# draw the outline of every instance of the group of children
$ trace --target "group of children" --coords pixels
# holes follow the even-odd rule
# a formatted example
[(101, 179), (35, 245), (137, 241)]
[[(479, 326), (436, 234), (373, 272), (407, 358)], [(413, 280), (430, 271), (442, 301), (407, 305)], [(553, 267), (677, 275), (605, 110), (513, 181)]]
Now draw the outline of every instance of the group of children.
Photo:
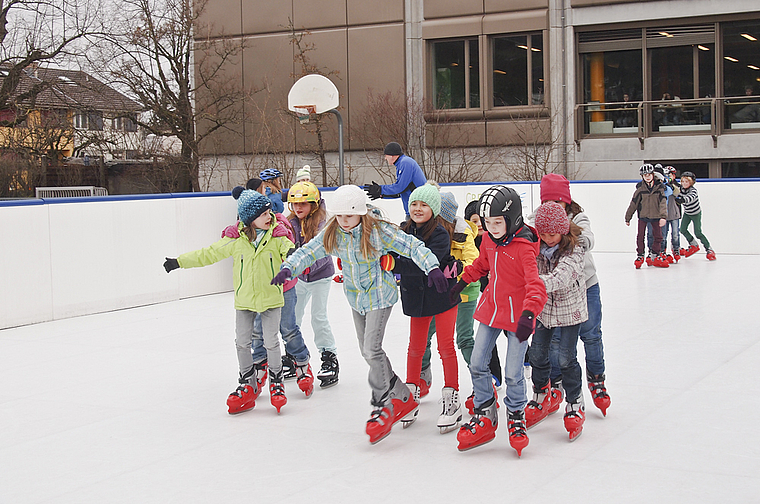
[[(523, 220), (521, 197), (508, 186), (496, 185), (483, 192), (468, 220), (455, 216), (458, 206), (454, 196), (430, 182), (416, 187), (408, 197), (408, 219), (399, 227), (378, 216), (367, 203), (365, 192), (355, 185), (340, 186), (331, 197), (329, 221), (318, 189), (310, 181), (299, 181), (288, 190), (289, 221), (274, 211), (273, 200), (281, 189), (267, 169), (259, 182), (249, 180), (248, 189), (234, 188), (240, 222), (224, 231), (222, 239), (206, 248), (165, 260), (166, 271), (206, 265), (233, 256), (239, 386), (226, 401), (231, 414), (252, 409), (269, 375), (271, 404), (279, 411), (286, 402), (283, 382), (289, 361), (281, 355), (277, 331), (281, 333), (300, 390), (309, 398), (314, 388), (308, 352), (299, 328), (306, 303), (311, 299), (315, 342), (322, 355), (323, 367), (318, 377), (326, 387), (338, 382), (335, 341), (325, 316), (334, 256), (342, 266), (343, 289), (350, 306), (361, 353), (368, 365), (372, 410), (365, 429), (372, 444), (387, 436), (397, 421), (408, 427), (418, 418), (420, 399), (430, 391), (429, 345), (434, 332), (443, 366), (442, 408), (436, 425), (442, 434), (458, 429), (458, 448), (465, 451), (494, 439), (498, 423), (498, 395), (492, 380), (496, 341), (502, 331), (508, 339), (504, 374), (506, 411), (510, 444), (520, 454), (528, 444), (527, 430), (558, 409), (566, 398), (564, 424), (571, 441), (581, 433), (585, 417), (581, 368), (575, 355), (579, 334), (586, 347), (587, 385), (603, 415), (611, 403), (605, 387), (598, 281), (589, 251), (593, 246), (593, 234), (582, 208), (571, 199), (568, 180), (552, 173), (541, 180), (541, 205), (531, 217), (533, 228)], [(403, 312), (411, 319), (405, 382), (400, 379), (383, 349), (384, 332), (400, 290)], [(472, 418), (464, 425), (454, 336), (471, 374), (473, 392), (464, 403)], [(533, 399), (528, 401), (524, 369), (529, 337), (535, 332), (528, 357), (532, 367)], [(474, 320), (481, 322), (474, 338)]]
[[(689, 257), (699, 251), (698, 238), (704, 246), (708, 260), (715, 260), (716, 256), (701, 228), (701, 210), (698, 193), (695, 186), (696, 177), (692, 171), (684, 171), (678, 182), (675, 167), (645, 163), (639, 168), (642, 181), (638, 183), (625, 214), (625, 223), (629, 225), (634, 213), (638, 213), (637, 257), (634, 263), (637, 270), (646, 262), (649, 266), (667, 268), (670, 264), (677, 263), (683, 257)], [(690, 244), (687, 249), (681, 248), (679, 230)], [(650, 254), (645, 258), (644, 237), (646, 233)], [(671, 236), (671, 254), (667, 250), (667, 239), (669, 231)], [(691, 224), (696, 238), (688, 231)]]

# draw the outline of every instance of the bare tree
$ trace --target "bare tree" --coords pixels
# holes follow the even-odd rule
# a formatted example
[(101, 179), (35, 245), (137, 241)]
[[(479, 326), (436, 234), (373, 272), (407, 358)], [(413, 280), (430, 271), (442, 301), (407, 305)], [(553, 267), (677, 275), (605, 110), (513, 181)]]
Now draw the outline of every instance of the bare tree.
[(100, 61), (107, 63), (105, 71), (115, 83), (125, 89), (127, 93), (143, 104), (150, 113), (138, 123), (151, 134), (161, 137), (176, 137), (180, 145), (180, 153), (177, 161), (182, 168), (174, 190), (199, 191), (199, 145), (221, 130), (230, 135), (237, 135), (233, 127), (242, 121), (242, 104), (246, 94), (239, 76), (233, 75), (243, 48), (243, 40), (214, 33), (212, 39), (213, 27), (203, 22), (207, 0), (121, 0), (114, 15), (115, 25), (107, 39), (111, 53), (99, 54)]

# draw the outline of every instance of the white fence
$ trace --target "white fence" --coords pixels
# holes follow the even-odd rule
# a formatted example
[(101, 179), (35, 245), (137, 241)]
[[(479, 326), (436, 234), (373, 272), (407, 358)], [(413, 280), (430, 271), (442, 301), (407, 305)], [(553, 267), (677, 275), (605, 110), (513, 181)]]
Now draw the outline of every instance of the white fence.
[[(175, 257), (181, 253), (208, 245), (219, 238), (222, 229), (236, 219), (236, 201), (227, 193), (201, 193), (195, 194), (86, 198), (79, 200), (33, 200), (0, 202), (0, 287), (0, 329), (4, 328), (173, 300), (194, 296), (227, 291), (232, 289), (231, 261), (224, 261), (214, 266), (165, 274), (162, 265), (165, 257)], [(722, 254), (760, 254), (760, 241), (753, 233), (760, 228), (760, 218), (753, 205), (760, 200), (760, 180), (745, 181), (697, 181), (703, 209), (703, 229), (718, 255), (717, 268)], [(623, 217), (634, 189), (633, 182), (575, 182), (571, 184), (572, 197), (583, 206), (590, 217), (596, 237), (596, 252), (629, 252), (633, 261), (636, 226), (625, 227)], [(460, 216), (467, 202), (476, 199), (489, 184), (444, 186), (458, 198)], [(539, 202), (538, 183), (516, 183), (511, 185), (522, 195), (525, 212), (535, 209)], [(404, 217), (400, 200), (376, 200), (395, 223)], [(332, 191), (326, 190), (323, 194), (329, 210)]]

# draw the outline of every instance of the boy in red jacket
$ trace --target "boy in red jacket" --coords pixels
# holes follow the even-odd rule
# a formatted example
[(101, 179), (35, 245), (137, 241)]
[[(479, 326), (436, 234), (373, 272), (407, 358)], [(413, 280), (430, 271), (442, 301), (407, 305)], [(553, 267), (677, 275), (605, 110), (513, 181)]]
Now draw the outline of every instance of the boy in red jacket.
[(534, 329), (535, 315), (541, 312), (547, 299), (546, 289), (539, 276), (536, 257), (539, 251), (538, 233), (523, 223), (521, 199), (513, 189), (498, 184), (483, 192), (479, 201), (478, 212), (487, 235), (483, 236), (479, 258), (465, 268), (461, 279), (451, 291), (452, 297), (457, 297), (466, 285), (490, 273), (490, 282), (480, 298), (474, 318), (480, 322), (470, 363), (470, 370), (474, 390), (472, 418), (458, 432), (459, 450), (465, 450), (479, 446), (494, 439), (498, 423), (497, 406), (489, 368), (492, 351), (502, 330), (507, 334), (508, 342), (504, 380), (507, 385), (505, 403), (507, 410), (510, 444), (519, 454), (528, 443), (525, 425), (524, 409), (527, 403), (527, 393), (524, 375), (524, 363), (529, 337)]

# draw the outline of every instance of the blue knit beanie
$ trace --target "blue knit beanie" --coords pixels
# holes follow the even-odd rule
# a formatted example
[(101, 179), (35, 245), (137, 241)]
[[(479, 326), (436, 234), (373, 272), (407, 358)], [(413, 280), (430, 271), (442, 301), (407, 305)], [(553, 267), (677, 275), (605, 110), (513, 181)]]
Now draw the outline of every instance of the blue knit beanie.
[(235, 187), (232, 192), (232, 196), (238, 200), (238, 215), (241, 221), (247, 226), (254, 220), (265, 212), (271, 209), (271, 200), (267, 197), (256, 191), (248, 189), (244, 190), (240, 187)]
[(426, 204), (431, 208), (433, 214), (433, 218), (437, 217), (441, 211), (441, 195), (437, 187), (429, 183), (423, 185), (416, 188), (411, 194), (408, 201), (410, 205), (415, 201), (421, 201)]
[(451, 192), (440, 192), (441, 199), (441, 203), (440, 216), (448, 222), (453, 223), (456, 217), (456, 213), (458, 209), (458, 204), (454, 196)]

